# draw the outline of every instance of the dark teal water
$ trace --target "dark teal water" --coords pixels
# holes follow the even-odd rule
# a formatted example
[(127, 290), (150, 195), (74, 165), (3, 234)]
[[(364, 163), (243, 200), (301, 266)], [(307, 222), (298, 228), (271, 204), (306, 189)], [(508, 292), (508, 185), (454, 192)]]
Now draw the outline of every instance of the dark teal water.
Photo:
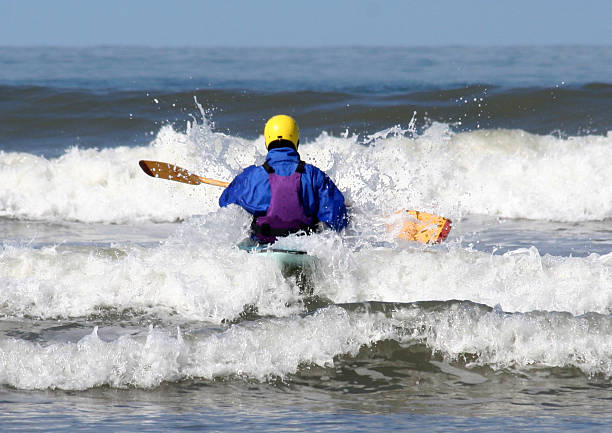
[(373, 49), (369, 48), (325, 49), (196, 49), (108, 48), (0, 48), (0, 133), (3, 149), (55, 156), (71, 145), (87, 148), (146, 144), (162, 124), (184, 125), (197, 110), (194, 97), (210, 111), (216, 130), (252, 139), (260, 135), (263, 122), (276, 112), (287, 112), (299, 117), (304, 139), (312, 139), (324, 131), (338, 135), (346, 131), (366, 135), (397, 125), (407, 126), (414, 116), (415, 127), (421, 129), (435, 122), (450, 123), (455, 130), (515, 128), (540, 134), (580, 135), (603, 134), (612, 129), (610, 117), (612, 94), (609, 78), (612, 74), (612, 47), (497, 48), (413, 48)]

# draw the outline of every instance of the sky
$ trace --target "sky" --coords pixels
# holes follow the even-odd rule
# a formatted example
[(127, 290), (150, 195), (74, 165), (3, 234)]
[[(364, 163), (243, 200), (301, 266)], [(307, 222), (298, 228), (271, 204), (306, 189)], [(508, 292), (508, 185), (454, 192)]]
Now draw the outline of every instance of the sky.
[(0, 0), (0, 46), (83, 46), (114, 45), (236, 47), (412, 46), (434, 46), (465, 45), (469, 46), (598, 45), (612, 46), (612, 0), (337, 0), (215, 0), (107, 0), (99, 1), (77, 0)]

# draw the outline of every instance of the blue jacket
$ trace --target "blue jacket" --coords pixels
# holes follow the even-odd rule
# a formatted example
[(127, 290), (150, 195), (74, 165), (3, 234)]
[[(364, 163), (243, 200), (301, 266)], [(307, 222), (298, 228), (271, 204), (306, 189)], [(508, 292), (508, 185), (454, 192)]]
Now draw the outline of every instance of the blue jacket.
[[(343, 195), (325, 173), (311, 164), (305, 164), (305, 172), (301, 177), (301, 200), (306, 215), (317, 219), (327, 224), (339, 232), (347, 225), (347, 213)], [(270, 204), (271, 196), (268, 174), (262, 166), (253, 166), (248, 167), (234, 179), (223, 192), (219, 200), (219, 205), (223, 207), (232, 204), (238, 204), (250, 213), (256, 216), (264, 216)], [(297, 151), (288, 147), (271, 149), (267, 154), (266, 161), (278, 175), (288, 176), (295, 172), (300, 157)]]

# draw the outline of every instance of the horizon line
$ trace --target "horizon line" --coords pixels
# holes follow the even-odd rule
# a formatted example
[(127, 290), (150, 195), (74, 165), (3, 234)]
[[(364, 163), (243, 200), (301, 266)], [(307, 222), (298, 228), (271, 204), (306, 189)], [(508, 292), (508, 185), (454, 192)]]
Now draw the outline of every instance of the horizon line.
[(480, 44), (474, 43), (456, 44), (421, 44), (407, 45), (385, 44), (368, 45), (364, 44), (310, 45), (214, 45), (180, 44), (159, 45), (135, 43), (121, 44), (108, 43), (90, 44), (51, 44), (47, 43), (35, 44), (6, 44), (0, 43), (0, 48), (72, 48), (76, 49), (95, 48), (144, 48), (167, 49), (188, 48), (211, 49), (302, 49), (306, 50), (321, 49), (372, 49), (387, 48), (392, 49), (409, 48), (420, 49), (443, 48), (572, 48), (576, 47), (587, 48), (612, 48), (612, 43), (553, 43), (531, 44)]

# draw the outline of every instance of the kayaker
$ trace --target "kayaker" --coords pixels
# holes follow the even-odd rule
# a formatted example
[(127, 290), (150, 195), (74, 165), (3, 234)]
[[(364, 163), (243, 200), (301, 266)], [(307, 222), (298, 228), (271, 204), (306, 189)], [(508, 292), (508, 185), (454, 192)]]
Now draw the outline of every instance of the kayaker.
[(219, 198), (219, 205), (223, 207), (232, 204), (237, 204), (253, 215), (251, 238), (260, 243), (274, 243), (277, 238), (300, 232), (308, 234), (317, 230), (321, 222), (340, 232), (347, 225), (347, 212), (343, 195), (328, 176), (315, 166), (302, 162), (297, 150), (299, 143), (299, 128), (294, 119), (286, 115), (277, 115), (268, 120), (264, 129), (265, 144), (268, 151), (264, 164), (260, 166), (253, 165), (246, 168), (232, 181)]

